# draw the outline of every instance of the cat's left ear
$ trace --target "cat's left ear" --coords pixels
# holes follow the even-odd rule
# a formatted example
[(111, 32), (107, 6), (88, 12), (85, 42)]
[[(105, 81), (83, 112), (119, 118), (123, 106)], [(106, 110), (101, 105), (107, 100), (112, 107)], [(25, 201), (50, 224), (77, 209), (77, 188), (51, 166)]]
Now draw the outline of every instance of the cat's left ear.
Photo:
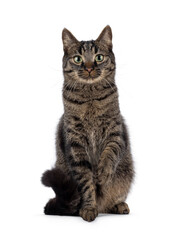
[(78, 41), (68, 29), (64, 28), (62, 32), (62, 36), (64, 51), (67, 52), (70, 47), (73, 47), (71, 46), (78, 43)]
[(112, 49), (112, 31), (110, 26), (108, 24), (103, 30), (99, 36), (96, 41), (101, 42), (108, 46), (109, 49)]

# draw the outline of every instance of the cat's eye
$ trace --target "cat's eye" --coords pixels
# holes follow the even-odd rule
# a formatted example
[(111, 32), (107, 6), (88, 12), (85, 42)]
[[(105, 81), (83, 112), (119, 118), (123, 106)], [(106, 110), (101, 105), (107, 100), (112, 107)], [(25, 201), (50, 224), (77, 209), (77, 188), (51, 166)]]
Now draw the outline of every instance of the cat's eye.
[(76, 64), (78, 64), (82, 63), (82, 58), (79, 56), (75, 56), (73, 59)]
[(95, 58), (96, 62), (102, 62), (104, 58), (105, 57), (101, 54), (98, 54)]

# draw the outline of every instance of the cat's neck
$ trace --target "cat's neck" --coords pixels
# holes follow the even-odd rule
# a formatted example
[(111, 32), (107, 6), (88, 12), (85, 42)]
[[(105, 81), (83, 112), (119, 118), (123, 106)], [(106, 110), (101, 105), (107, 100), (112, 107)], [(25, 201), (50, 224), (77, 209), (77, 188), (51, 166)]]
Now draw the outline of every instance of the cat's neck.
[[(89, 118), (93, 118), (92, 113), (92, 112), (96, 112), (96, 117), (103, 115), (106, 111), (105, 115), (111, 117), (115, 115), (119, 114), (120, 110), (119, 111), (118, 93), (117, 88), (115, 82), (111, 81), (112, 82), (106, 81), (109, 79), (102, 79), (102, 80), (96, 83), (92, 84), (90, 84), (78, 82), (73, 88), (66, 83), (68, 82), (64, 82), (63, 92), (64, 112), (65, 116), (73, 115), (80, 116), (82, 119), (87, 115), (88, 111), (91, 117)], [(114, 110), (112, 112), (112, 109), (116, 109)]]
[(96, 99), (96, 96), (98, 99), (100, 95), (105, 93), (105, 92), (110, 90), (114, 91), (118, 90), (117, 89), (114, 79), (112, 81), (112, 77), (107, 77), (99, 81), (88, 83), (74, 81), (74, 83), (68, 79), (65, 78), (64, 84), (63, 87), (63, 94), (71, 94), (77, 97), (81, 97), (87, 100), (90, 99), (88, 100)]

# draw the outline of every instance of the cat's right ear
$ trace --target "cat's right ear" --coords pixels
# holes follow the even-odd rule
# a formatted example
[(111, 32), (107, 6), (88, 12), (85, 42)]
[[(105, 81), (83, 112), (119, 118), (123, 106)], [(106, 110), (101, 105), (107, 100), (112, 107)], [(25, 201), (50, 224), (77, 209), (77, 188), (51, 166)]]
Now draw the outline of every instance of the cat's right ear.
[(99, 36), (96, 41), (101, 42), (108, 46), (109, 49), (112, 49), (112, 31), (110, 26), (108, 24), (103, 30)]
[(64, 52), (67, 52), (70, 47), (73, 47), (71, 46), (78, 43), (78, 41), (73, 35), (70, 31), (65, 28), (64, 28), (62, 32), (62, 37)]

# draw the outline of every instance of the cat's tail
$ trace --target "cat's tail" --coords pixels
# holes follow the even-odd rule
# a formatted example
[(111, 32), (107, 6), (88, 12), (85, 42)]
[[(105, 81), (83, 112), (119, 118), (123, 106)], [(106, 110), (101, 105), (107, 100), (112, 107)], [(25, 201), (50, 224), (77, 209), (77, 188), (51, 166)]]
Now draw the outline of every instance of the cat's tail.
[(81, 202), (80, 196), (77, 189), (77, 184), (73, 178), (72, 177), (65, 174), (58, 168), (53, 168), (55, 169), (45, 171), (42, 176), (41, 180), (44, 185), (48, 187), (52, 187), (56, 195), (55, 199), (50, 199), (49, 201), (44, 208), (44, 213), (48, 215), (78, 215)]

